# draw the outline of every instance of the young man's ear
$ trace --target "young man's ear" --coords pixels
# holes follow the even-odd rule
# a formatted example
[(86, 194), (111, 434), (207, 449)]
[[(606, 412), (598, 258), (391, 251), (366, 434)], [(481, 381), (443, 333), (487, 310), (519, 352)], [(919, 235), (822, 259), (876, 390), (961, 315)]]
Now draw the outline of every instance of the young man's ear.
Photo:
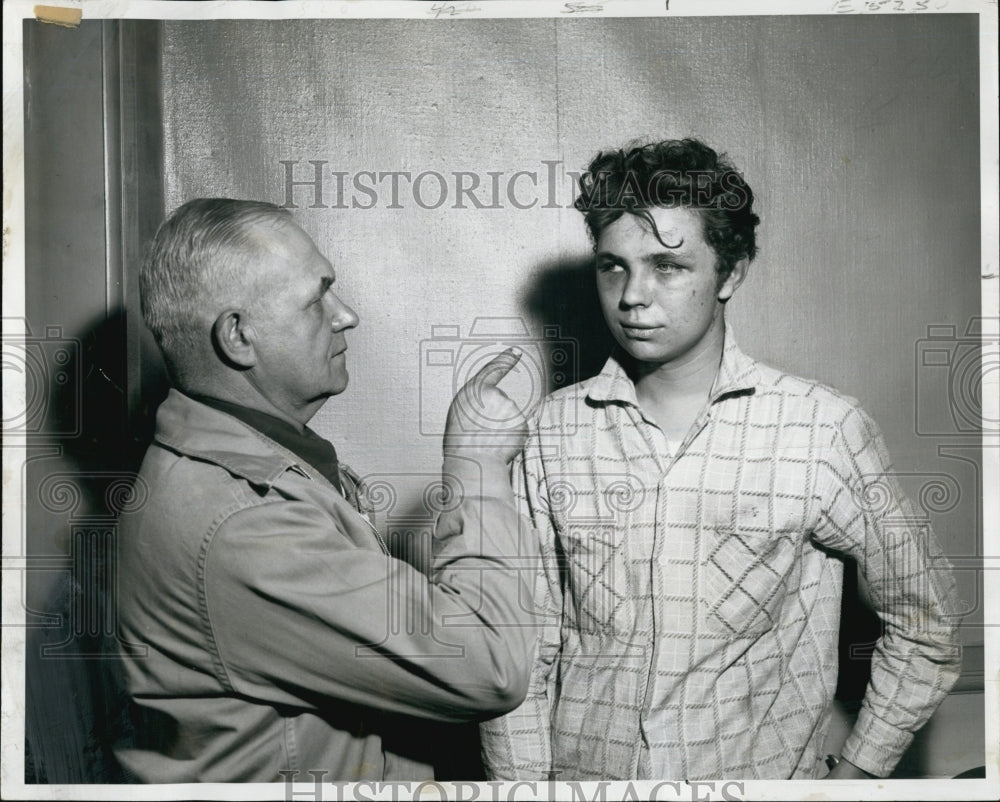
[(217, 354), (228, 364), (237, 368), (250, 368), (256, 365), (256, 357), (254, 346), (254, 333), (246, 318), (246, 313), (242, 310), (226, 310), (218, 316), (212, 327), (212, 341)]
[(750, 260), (744, 258), (735, 263), (732, 270), (726, 278), (719, 286), (717, 296), (719, 301), (724, 303), (730, 299), (742, 283), (746, 277)]

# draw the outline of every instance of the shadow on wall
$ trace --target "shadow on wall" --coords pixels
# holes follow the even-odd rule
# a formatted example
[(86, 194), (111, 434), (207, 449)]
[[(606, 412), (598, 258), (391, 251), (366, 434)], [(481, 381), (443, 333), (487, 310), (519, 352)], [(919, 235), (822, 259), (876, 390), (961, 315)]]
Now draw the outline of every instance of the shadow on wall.
[[(521, 294), (523, 307), (536, 331), (552, 331), (559, 340), (574, 344), (576, 367), (558, 375), (551, 370), (548, 378), (550, 391), (594, 376), (600, 372), (612, 349), (614, 342), (606, 326), (597, 296), (592, 258), (567, 260), (557, 260), (544, 263)], [(551, 366), (553, 360), (545, 360)]]
[(141, 403), (130, 419), (127, 400), (126, 320), (124, 310), (94, 322), (79, 340), (69, 363), (45, 377), (50, 388), (44, 431), (75, 433), (58, 439), (28, 466), (28, 492), (36, 495), (35, 517), (28, 525), (49, 529), (35, 541), (61, 544), (66, 555), (40, 611), (30, 611), (26, 659), (26, 726), (25, 779), (27, 783), (113, 783), (127, 780), (112, 753), (113, 742), (130, 736), (116, 647), (119, 640), (115, 608), (117, 515), (135, 501), (133, 482), (152, 435), (156, 409), (169, 389), (161, 366), (146, 366)]

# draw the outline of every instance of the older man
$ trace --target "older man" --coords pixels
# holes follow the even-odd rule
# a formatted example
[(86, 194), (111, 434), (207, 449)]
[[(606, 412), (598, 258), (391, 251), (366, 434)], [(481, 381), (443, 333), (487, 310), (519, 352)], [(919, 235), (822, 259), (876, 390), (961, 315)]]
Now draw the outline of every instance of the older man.
[(490, 775), (500, 778), (560, 776), (564, 779), (814, 778), (827, 775), (824, 737), (837, 679), (837, 648), (844, 557), (855, 558), (886, 630), (875, 649), (871, 679), (861, 711), (830, 778), (886, 777), (958, 676), (954, 582), (932, 534), (922, 527), (895, 479), (879, 428), (851, 397), (760, 363), (741, 352), (725, 319), (725, 306), (737, 291), (756, 252), (753, 192), (732, 165), (703, 143), (685, 139), (599, 153), (582, 177), (579, 201), (594, 244), (596, 286), (605, 320), (618, 345), (598, 376), (555, 393), (544, 402), (516, 470), (524, 501), (542, 537), (543, 567), (535, 602), (548, 620), (537, 653), (527, 701), (515, 712), (482, 725)]
[[(390, 556), (360, 501), (357, 477), (338, 463), (334, 447), (306, 426), (325, 401), (348, 386), (346, 332), (358, 325), (358, 315), (335, 294), (335, 269), (285, 210), (266, 203), (201, 198), (183, 205), (159, 229), (139, 279), (145, 319), (158, 341), (175, 386), (158, 411), (156, 433), (137, 480), (143, 505), (121, 519), (119, 615), (123, 639), (142, 648), (123, 652), (136, 739), (117, 752), (124, 767), (140, 782), (279, 781), (283, 771), (319, 771), (326, 780), (427, 779), (427, 743), (399, 735), (413, 729), (413, 717), (443, 721), (473, 720), (508, 711), (524, 698), (532, 644), (521, 600), (530, 597), (518, 570), (518, 522), (505, 469), (524, 435), (507, 445), (483, 446), (476, 420), (519, 420), (519, 411), (495, 384), (517, 362), (517, 353), (503, 353), (459, 392), (448, 415), (444, 477), (457, 502), (437, 521), (437, 557), (431, 579)], [(399, 610), (416, 625), (402, 630), (390, 625), (390, 615)]]

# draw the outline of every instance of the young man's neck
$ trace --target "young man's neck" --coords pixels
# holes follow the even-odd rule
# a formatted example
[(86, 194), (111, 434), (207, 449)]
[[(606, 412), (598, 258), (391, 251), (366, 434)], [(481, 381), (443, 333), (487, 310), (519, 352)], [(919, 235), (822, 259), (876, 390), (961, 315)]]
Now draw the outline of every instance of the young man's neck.
[(720, 367), (724, 343), (724, 320), (721, 315), (716, 322), (695, 349), (685, 355), (683, 359), (660, 364), (637, 362), (635, 366), (635, 381), (637, 396), (640, 402), (659, 404), (668, 403), (672, 400), (696, 398), (707, 399), (715, 382)]

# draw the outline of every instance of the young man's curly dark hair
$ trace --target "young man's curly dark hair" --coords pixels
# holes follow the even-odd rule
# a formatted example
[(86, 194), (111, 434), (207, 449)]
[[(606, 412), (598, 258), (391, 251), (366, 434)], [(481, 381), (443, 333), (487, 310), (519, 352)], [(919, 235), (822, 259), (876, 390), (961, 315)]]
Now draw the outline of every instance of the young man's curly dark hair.
[(659, 240), (659, 233), (647, 209), (654, 207), (687, 207), (701, 211), (704, 224), (704, 238), (718, 256), (717, 268), (722, 282), (740, 259), (752, 260), (757, 252), (755, 230), (760, 218), (752, 210), (754, 194), (742, 176), (726, 158), (696, 139), (669, 140), (599, 153), (579, 179), (580, 194), (573, 205), (583, 213), (595, 247), (602, 231), (626, 213), (632, 214), (644, 221)]

